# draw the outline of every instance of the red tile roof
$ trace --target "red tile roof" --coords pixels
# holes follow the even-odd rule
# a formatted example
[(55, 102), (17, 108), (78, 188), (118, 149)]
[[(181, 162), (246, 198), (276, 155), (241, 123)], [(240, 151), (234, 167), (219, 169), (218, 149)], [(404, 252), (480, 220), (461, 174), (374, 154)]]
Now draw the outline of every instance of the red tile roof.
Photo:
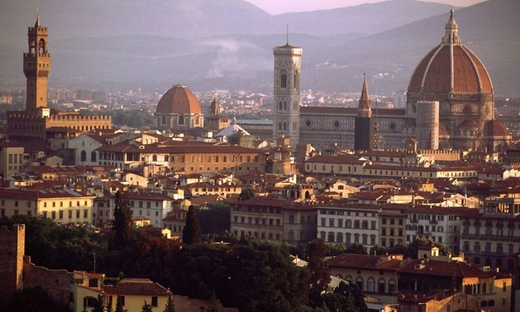
[(134, 279), (128, 280), (124, 279), (112, 287), (112, 285), (108, 285), (103, 286), (103, 290), (108, 294), (127, 295), (168, 295), (172, 293), (169, 290), (157, 283), (151, 281), (147, 279)]

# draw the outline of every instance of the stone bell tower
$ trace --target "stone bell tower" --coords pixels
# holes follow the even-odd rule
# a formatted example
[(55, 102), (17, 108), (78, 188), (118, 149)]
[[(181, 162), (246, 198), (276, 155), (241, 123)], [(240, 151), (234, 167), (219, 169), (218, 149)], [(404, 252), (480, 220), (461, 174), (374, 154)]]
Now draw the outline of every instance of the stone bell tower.
[(28, 52), (24, 53), (23, 66), (23, 70), (26, 77), (26, 111), (35, 113), (38, 108), (45, 108), (47, 105), (47, 80), (50, 72), (51, 58), (47, 48), (48, 40), (48, 35), (47, 28), (41, 26), (38, 11), (36, 13), (36, 22), (34, 27), (28, 27)]
[(300, 84), (302, 48), (289, 45), (288, 39), (286, 45), (273, 48), (274, 60), (274, 110), (275, 114), (273, 126), (273, 138), (286, 137), (290, 138), (290, 146), (295, 148), (299, 141), (300, 105)]

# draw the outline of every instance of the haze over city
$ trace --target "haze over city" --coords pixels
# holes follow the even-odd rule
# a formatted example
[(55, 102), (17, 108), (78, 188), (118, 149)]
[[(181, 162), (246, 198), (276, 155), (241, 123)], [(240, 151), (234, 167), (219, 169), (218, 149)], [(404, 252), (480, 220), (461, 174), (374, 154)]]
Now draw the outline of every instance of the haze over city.
[[(381, 2), (381, 0), (322, 0), (318, 1), (310, 0), (288, 0), (284, 1), (274, 0), (245, 0), (256, 5), (260, 8), (271, 14), (279, 14), (293, 12), (301, 12), (339, 8), (369, 3)], [(482, 2), (487, 0), (422, 0), (420, 1), (447, 4), (458, 7), (463, 7), (468, 6)]]
[(54, 312), (184, 312), (465, 311), (508, 312), (520, 309), (520, 41), (519, 0), (441, 3), (406, 0), (377, 2), (355, 1), (257, 2), (262, 8), (243, 0), (49, 0), (34, 15), (32, 9), (42, 0), (0, 0), (0, 63), (0, 312), (25, 311)]

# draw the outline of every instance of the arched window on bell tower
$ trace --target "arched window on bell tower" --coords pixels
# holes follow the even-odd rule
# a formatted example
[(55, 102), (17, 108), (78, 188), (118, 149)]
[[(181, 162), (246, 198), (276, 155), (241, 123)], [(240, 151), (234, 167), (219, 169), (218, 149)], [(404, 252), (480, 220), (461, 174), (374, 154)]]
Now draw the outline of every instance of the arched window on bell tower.
[(299, 73), (298, 70), (296, 70), (294, 76), (294, 89), (299, 89), (300, 85)]
[(284, 70), (281, 71), (281, 76), (280, 87), (283, 88), (287, 88), (287, 72)]
[(42, 54), (46, 53), (45, 42), (44, 38), (40, 39), (39, 44), (39, 53)]

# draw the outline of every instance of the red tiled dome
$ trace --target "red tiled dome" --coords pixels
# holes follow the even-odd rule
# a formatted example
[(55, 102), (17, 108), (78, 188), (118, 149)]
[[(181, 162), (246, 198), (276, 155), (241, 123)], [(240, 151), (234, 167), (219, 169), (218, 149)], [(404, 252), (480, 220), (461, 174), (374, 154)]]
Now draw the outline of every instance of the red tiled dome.
[(435, 93), (484, 93), (493, 94), (492, 82), (486, 68), (476, 55), (468, 48), (460, 43), (460, 39), (458, 36), (458, 26), (453, 17), (453, 10), (450, 19), (446, 26), (446, 34), (441, 44), (429, 52), (423, 59), (416, 68), (411, 78), (408, 90), (410, 92)]
[(484, 135), (490, 137), (494, 136), (499, 137), (510, 136), (510, 134), (507, 128), (500, 122), (496, 120), (490, 120), (485, 123), (484, 128)]
[(474, 129), (478, 128), (477, 124), (473, 120), (465, 119), (459, 126), (459, 128)]
[(157, 106), (156, 113), (165, 114), (187, 114), (202, 113), (201, 108), (198, 100), (195, 96), (189, 89), (184, 86), (180, 85), (174, 86), (165, 93), (160, 100)]

